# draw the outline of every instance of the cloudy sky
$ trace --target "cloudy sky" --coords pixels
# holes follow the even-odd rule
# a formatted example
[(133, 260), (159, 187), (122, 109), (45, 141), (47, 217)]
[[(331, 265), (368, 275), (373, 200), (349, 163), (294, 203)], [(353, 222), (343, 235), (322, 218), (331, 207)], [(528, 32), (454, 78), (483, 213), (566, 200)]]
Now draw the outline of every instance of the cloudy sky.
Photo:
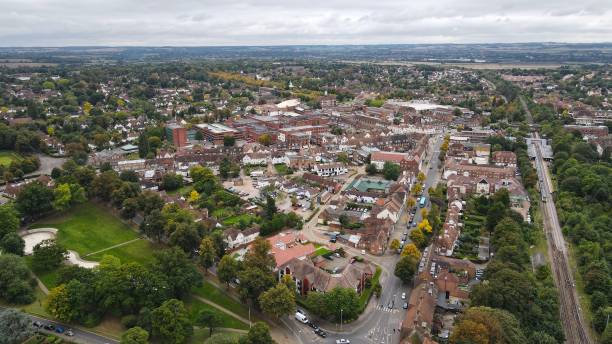
[(155, 46), (164, 45), (187, 46), (220, 45), (345, 44), (530, 42), (539, 41), (572, 42), (612, 42), (612, 0), (344, 0), (117, 0), (0, 0), (0, 46), (128, 45)]

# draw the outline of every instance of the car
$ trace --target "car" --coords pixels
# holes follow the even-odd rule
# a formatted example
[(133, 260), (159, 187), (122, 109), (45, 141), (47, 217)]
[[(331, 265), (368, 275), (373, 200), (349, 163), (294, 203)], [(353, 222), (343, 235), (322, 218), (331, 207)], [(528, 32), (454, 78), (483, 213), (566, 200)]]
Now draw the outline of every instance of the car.
[(404, 301), (406, 298), (406, 294), (404, 291), (401, 296), (401, 297)]
[(336, 340), (336, 344), (350, 344), (350, 340), (342, 338), (343, 339), (340, 339)]
[(408, 309), (408, 303), (406, 302), (404, 302), (403, 307), (403, 309)]
[(65, 335), (70, 337), (74, 336), (74, 333), (72, 329), (68, 329), (65, 333)]
[(55, 329), (55, 331), (56, 333), (61, 334), (65, 332), (65, 329), (63, 327), (59, 326), (58, 325)]
[(315, 330), (315, 331), (319, 330), (318, 326), (312, 322), (310, 320), (308, 323), (308, 327), (309, 326)]
[(320, 329), (318, 329), (320, 330), (316, 333), (323, 338), (326, 338), (327, 334), (326, 332)]
[(55, 326), (52, 324), (46, 324), (42, 327), (46, 330), (51, 331), (55, 330)]
[(32, 324), (33, 327), (38, 328), (42, 328), (43, 326), (43, 324), (39, 321), (34, 321)]
[(388, 307), (389, 309), (393, 309), (393, 301), (391, 301), (388, 303)]
[(364, 255), (366, 254), (366, 251), (365, 250), (361, 250), (361, 254)]

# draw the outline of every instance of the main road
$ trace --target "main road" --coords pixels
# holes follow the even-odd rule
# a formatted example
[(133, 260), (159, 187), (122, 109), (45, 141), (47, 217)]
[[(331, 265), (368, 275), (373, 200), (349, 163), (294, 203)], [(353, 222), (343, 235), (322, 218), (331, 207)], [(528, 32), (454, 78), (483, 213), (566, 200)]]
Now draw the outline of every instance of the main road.
[[(328, 332), (327, 338), (321, 338), (314, 334), (311, 328), (298, 322), (293, 317), (281, 320), (294, 334), (298, 343), (335, 343), (335, 340), (343, 338), (349, 339), (353, 344), (396, 344), (400, 342), (400, 328), (406, 312), (402, 305), (408, 301), (411, 290), (409, 286), (404, 285), (400, 279), (395, 276), (393, 272), (399, 257), (396, 253), (389, 250), (381, 256), (366, 255), (366, 258), (380, 266), (382, 270), (380, 281), (382, 288), (382, 294), (380, 298), (373, 297), (360, 318), (349, 324), (344, 324), (341, 329), (340, 324), (319, 323), (321, 327)], [(429, 155), (424, 166), (426, 177), (424, 188), (424, 195), (429, 199), (427, 191), (430, 187), (435, 185), (440, 177), (438, 156), (443, 136), (439, 134), (432, 138), (429, 149)], [(321, 241), (327, 238), (316, 226), (316, 216), (305, 224), (302, 232), (310, 241)], [(400, 216), (392, 234), (392, 238), (399, 238), (405, 231), (409, 231), (409, 209), (405, 209)], [(345, 250), (352, 255), (361, 255), (361, 251), (344, 245)], [(421, 219), (420, 211), (416, 211), (415, 217), (417, 222)], [(349, 184), (359, 173), (346, 180), (345, 185)], [(401, 299), (404, 292), (406, 299)], [(323, 204), (322, 209), (328, 204)]]

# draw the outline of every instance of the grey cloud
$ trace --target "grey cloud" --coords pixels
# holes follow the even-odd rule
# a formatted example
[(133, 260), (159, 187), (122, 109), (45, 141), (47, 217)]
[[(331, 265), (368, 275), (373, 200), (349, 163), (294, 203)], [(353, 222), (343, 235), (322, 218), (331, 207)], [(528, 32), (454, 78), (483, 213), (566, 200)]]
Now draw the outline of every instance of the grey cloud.
[(224, 1), (196, 0), (0, 0), (0, 46), (118, 45), (234, 45), (402, 43), (451, 43), (548, 41), (581, 42), (610, 41), (612, 36), (612, 3), (608, 0), (587, 0), (579, 3), (573, 0), (497, 0), (441, 0), (435, 1), (393, 0), (372, 1), (358, 0), (317, 1), (313, 0), (228, 0)]

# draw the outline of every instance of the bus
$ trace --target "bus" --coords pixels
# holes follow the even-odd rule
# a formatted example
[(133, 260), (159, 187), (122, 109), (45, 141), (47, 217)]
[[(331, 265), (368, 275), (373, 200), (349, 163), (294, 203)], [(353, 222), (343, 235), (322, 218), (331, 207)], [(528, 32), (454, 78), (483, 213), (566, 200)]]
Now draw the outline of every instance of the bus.
[(419, 201), (419, 207), (423, 208), (426, 204), (426, 197), (424, 196), (422, 196)]

